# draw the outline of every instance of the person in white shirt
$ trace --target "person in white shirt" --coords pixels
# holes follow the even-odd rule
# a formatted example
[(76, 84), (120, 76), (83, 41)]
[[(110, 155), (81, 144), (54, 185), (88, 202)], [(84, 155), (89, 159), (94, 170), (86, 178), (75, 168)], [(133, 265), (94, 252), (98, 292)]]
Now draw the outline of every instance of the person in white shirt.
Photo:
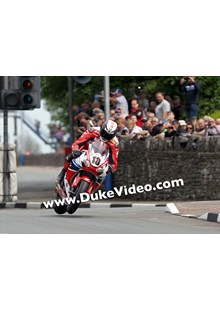
[(170, 104), (166, 99), (165, 101), (163, 93), (159, 92), (157, 94), (156, 92), (156, 97), (158, 104), (155, 110), (156, 117), (157, 117), (159, 121), (163, 120), (167, 120), (166, 119), (168, 115), (168, 111), (169, 113), (171, 110)]
[(116, 91), (111, 94), (114, 95), (110, 97), (110, 101), (114, 103), (115, 105), (116, 111), (120, 108), (122, 108), (124, 112), (125, 116), (125, 117), (129, 115), (128, 107), (128, 103), (124, 95), (123, 96), (123, 92), (122, 90), (118, 88), (118, 89), (114, 90)]
[(125, 134), (131, 137), (129, 138), (132, 138), (137, 134), (143, 131), (141, 127), (137, 126), (136, 125), (134, 120), (132, 119), (128, 119), (126, 122), (126, 127), (128, 128), (128, 132)]

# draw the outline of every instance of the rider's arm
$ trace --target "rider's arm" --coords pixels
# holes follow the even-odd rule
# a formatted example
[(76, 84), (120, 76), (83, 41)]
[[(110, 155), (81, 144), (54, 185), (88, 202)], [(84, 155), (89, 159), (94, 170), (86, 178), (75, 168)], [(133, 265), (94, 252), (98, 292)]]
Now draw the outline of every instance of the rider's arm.
[(114, 172), (117, 170), (118, 166), (118, 156), (119, 150), (118, 141), (115, 139), (112, 140), (107, 143), (108, 147), (109, 145), (110, 151), (110, 163), (113, 169), (113, 173)]
[(88, 141), (92, 140), (96, 137), (98, 137), (98, 131), (94, 130), (91, 132), (87, 130), (80, 136), (80, 137), (77, 141), (73, 143), (72, 148), (72, 150), (83, 149), (83, 148), (87, 143)]

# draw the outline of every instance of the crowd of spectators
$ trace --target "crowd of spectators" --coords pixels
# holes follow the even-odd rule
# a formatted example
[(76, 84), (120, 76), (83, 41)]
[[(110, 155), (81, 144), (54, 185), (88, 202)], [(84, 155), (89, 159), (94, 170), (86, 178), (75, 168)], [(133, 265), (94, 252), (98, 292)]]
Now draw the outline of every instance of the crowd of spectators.
[[(183, 93), (186, 92), (186, 100), (185, 111), (186, 117), (183, 117), (183, 103), (178, 95), (172, 96), (166, 95), (159, 91), (154, 95), (149, 94), (140, 88), (132, 97), (127, 99), (124, 94), (122, 89), (118, 88), (110, 94), (110, 119), (116, 122), (118, 126), (117, 136), (119, 139), (123, 136), (133, 139), (143, 140), (149, 137), (158, 138), (184, 137), (193, 136), (197, 137), (202, 136), (207, 136), (220, 135), (220, 119), (214, 119), (208, 116), (197, 120), (198, 110), (198, 95), (200, 87), (195, 81), (195, 77), (181, 78), (180, 85)], [(75, 129), (75, 137), (77, 138), (87, 129), (91, 129), (92, 127), (101, 126), (105, 120), (103, 95), (96, 95), (92, 103), (85, 101), (79, 106), (74, 104), (73, 108)]]

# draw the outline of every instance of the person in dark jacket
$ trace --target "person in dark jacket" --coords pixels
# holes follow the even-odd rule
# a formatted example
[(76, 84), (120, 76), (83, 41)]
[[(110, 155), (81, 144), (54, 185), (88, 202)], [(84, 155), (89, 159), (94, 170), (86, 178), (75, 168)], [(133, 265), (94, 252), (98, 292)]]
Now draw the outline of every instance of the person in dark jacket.
[(188, 120), (197, 119), (199, 112), (199, 93), (201, 89), (201, 88), (198, 82), (196, 82), (195, 77), (196, 76), (190, 76), (188, 77), (183, 77), (180, 81), (180, 85), (181, 91), (185, 93), (186, 112)]

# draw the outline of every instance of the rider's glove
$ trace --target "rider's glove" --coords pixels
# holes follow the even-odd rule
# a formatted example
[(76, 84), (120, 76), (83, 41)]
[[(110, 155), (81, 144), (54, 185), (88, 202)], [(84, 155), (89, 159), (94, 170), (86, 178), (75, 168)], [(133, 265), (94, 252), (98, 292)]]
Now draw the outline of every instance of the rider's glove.
[(79, 157), (82, 153), (80, 150), (73, 150), (72, 153), (73, 159), (75, 159)]

